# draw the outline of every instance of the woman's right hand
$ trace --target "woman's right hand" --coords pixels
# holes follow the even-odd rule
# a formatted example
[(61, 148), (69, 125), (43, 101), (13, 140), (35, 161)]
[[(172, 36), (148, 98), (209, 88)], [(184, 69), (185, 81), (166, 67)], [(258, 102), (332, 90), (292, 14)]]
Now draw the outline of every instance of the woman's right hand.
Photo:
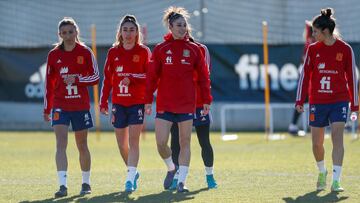
[(108, 114), (108, 109), (102, 107), (101, 109), (100, 107), (100, 113), (104, 115), (108, 115), (109, 113)]
[(301, 105), (296, 105), (296, 107), (295, 107), (298, 113), (300, 113), (304, 112), (304, 107)]
[(51, 121), (50, 114), (44, 113), (43, 116), (44, 121), (47, 122)]
[(145, 104), (144, 110), (145, 108), (145, 112), (147, 115), (151, 115), (152, 109), (152, 104)]

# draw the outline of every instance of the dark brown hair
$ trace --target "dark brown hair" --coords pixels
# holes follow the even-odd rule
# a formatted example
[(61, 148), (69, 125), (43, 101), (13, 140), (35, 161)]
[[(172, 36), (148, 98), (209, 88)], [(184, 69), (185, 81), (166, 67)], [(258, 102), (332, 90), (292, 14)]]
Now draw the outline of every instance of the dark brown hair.
[(188, 33), (191, 33), (191, 26), (188, 22), (188, 20), (190, 17), (189, 13), (188, 12), (185, 8), (181, 7), (177, 7), (171, 6), (164, 11), (163, 22), (164, 26), (167, 28), (177, 19), (181, 17), (185, 19), (187, 25), (188, 31)]
[(121, 35), (121, 31), (122, 27), (125, 23), (130, 22), (134, 24), (136, 28), (137, 32), (137, 36), (135, 42), (135, 43), (140, 44), (141, 44), (141, 39), (140, 26), (137, 21), (135, 16), (127, 14), (121, 19), (119, 24), (118, 29), (116, 36), (115, 42), (114, 42), (113, 46), (116, 46), (123, 45), (123, 40)]
[(316, 16), (313, 20), (312, 26), (313, 26), (322, 30), (328, 29), (331, 35), (332, 34), (333, 34), (336, 24), (335, 22), (335, 18), (332, 17), (333, 11), (333, 9), (331, 8), (321, 9), (320, 15)]

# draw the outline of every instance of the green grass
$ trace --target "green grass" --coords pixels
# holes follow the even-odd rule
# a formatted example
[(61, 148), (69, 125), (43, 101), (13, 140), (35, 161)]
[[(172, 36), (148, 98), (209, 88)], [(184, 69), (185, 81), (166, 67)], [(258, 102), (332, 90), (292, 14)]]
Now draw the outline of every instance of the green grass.
[[(345, 137), (345, 155), (342, 182), (345, 192), (337, 194), (330, 192), (329, 185), (326, 191), (316, 192), (315, 187), (317, 176), (317, 171), (311, 150), (311, 141), (309, 137), (301, 138), (288, 137), (284, 140), (265, 142), (263, 134), (255, 133), (240, 133), (239, 140), (222, 142), (218, 133), (213, 133), (211, 138), (215, 154), (215, 177), (219, 185), (219, 189), (211, 190), (206, 189), (204, 170), (197, 138), (193, 135), (192, 144), (192, 159), (187, 184), (191, 192), (186, 194), (180, 194), (164, 191), (162, 187), (162, 183), (166, 170), (165, 166), (157, 152), (153, 133), (147, 133), (146, 140), (141, 140), (141, 150), (139, 168), (141, 174), (138, 190), (130, 195), (123, 193), (126, 174), (126, 168), (121, 160), (113, 133), (107, 132), (102, 134), (99, 142), (94, 133), (90, 133), (89, 145), (92, 156), (92, 175), (91, 179), (93, 192), (90, 196), (78, 197), (81, 183), (81, 174), (78, 162), (78, 155), (74, 140), (73, 133), (69, 135), (68, 153), (69, 165), (68, 177), (69, 197), (57, 200), (53, 200), (53, 194), (58, 188), (56, 171), (54, 159), (55, 145), (55, 138), (53, 132), (0, 132), (0, 202), (155, 202), (176, 202), (180, 201), (197, 202), (341, 202), (360, 202), (360, 141), (351, 141), (350, 135)], [(326, 147), (326, 167), (331, 170), (331, 142), (329, 138), (325, 141)], [(331, 178), (331, 172), (327, 179), (330, 185)]]

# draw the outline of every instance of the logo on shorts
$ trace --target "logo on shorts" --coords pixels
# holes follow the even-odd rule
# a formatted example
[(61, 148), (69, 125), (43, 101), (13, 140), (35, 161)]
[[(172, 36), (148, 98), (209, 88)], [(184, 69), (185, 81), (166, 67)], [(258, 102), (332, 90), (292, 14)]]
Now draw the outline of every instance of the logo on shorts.
[(347, 114), (347, 110), (346, 107), (343, 107), (342, 110), (342, 114)]
[(138, 109), (138, 112), (139, 120), (143, 120), (143, 114), (142, 109)]
[(310, 107), (310, 111), (311, 113), (315, 113), (316, 109), (315, 105), (311, 105)]
[(309, 118), (309, 120), (313, 122), (314, 120), (315, 122), (315, 114), (314, 113), (310, 113)]
[(310, 107), (310, 111), (309, 120), (313, 122), (314, 120), (315, 122), (315, 113), (316, 109), (315, 105), (311, 105)]
[(53, 116), (53, 120), (56, 121), (60, 119), (60, 113), (58, 112), (54, 112)]
[(88, 114), (87, 112), (84, 116), (84, 121), (88, 121), (90, 119)]

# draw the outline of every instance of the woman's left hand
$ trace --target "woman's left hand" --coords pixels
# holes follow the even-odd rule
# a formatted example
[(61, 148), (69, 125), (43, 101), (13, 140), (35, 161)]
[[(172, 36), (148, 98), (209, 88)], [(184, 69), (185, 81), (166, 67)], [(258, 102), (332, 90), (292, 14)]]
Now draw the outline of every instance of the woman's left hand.
[(121, 82), (122, 85), (128, 86), (130, 83), (130, 79), (127, 77), (125, 77)]
[(207, 115), (209, 113), (210, 109), (210, 105), (208, 104), (203, 104), (203, 115)]
[(70, 84), (76, 83), (75, 82), (75, 76), (69, 76), (64, 78), (64, 83), (69, 85)]

